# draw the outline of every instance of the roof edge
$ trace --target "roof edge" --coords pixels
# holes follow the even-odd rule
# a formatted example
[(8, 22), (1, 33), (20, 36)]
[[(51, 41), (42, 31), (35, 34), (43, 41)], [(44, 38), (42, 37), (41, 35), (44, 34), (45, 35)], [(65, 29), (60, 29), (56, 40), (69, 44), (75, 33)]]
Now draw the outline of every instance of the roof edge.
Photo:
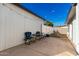
[(75, 12), (71, 18), (72, 19), (68, 19), (71, 12), (74, 7), (76, 7), (77, 3), (72, 3), (72, 6), (69, 10), (67, 17), (65, 24), (66, 25), (70, 24), (72, 22), (76, 12)]

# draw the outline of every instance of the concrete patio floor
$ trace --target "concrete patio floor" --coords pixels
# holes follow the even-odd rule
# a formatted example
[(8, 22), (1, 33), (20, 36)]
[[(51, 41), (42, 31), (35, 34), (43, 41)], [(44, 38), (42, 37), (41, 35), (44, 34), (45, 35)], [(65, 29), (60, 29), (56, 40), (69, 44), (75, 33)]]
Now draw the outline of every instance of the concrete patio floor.
[(0, 52), (0, 55), (3, 56), (73, 56), (77, 55), (74, 49), (67, 39), (63, 38), (62, 38), (49, 37), (45, 38), (41, 40), (35, 41), (37, 42), (33, 43), (30, 45), (21, 44), (21, 45), (14, 47), (8, 49)]

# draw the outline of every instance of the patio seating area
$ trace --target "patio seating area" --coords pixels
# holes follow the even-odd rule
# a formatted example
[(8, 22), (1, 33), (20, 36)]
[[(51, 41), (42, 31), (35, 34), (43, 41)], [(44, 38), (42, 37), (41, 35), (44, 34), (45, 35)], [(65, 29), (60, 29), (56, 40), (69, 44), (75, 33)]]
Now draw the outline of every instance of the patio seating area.
[(38, 31), (34, 34), (31, 33), (33, 32), (27, 32), (23, 33), (25, 34), (25, 39), (24, 37), (25, 44), (31, 45), (30, 44), (31, 42), (35, 42), (36, 40), (40, 40), (44, 38), (46, 36), (44, 35), (39, 31)]
[[(44, 5), (45, 4), (37, 4), (35, 8), (34, 6), (32, 4), (31, 7), (34, 7), (34, 8), (31, 9), (23, 7), (20, 3), (10, 3), (12, 4), (6, 3), (1, 3), (0, 6), (0, 10), (1, 12), (0, 17), (1, 15), (0, 19), (1, 23), (0, 29), (1, 27), (0, 34), (0, 56), (75, 56), (79, 55), (78, 53), (79, 51), (79, 40), (75, 37), (78, 37), (79, 34), (78, 28), (79, 26), (76, 26), (79, 24), (75, 14), (76, 14), (76, 7), (77, 3), (69, 3), (68, 5), (72, 7), (68, 7), (66, 4), (53, 4), (53, 3), (51, 4), (47, 3)], [(55, 12), (53, 8), (56, 6), (58, 6), (59, 7), (56, 10), (59, 10)], [(34, 9), (38, 11), (39, 12), (32, 11), (32, 9)], [(63, 14), (64, 16), (66, 12), (67, 16), (66, 15), (64, 19), (63, 17)], [(49, 5), (49, 7), (45, 7), (43, 6), (48, 5)], [(38, 6), (40, 6), (44, 7), (45, 8), (41, 8)], [(68, 8), (65, 10), (66, 7), (63, 6), (67, 6)], [(56, 20), (54, 21), (58, 24), (55, 24), (53, 20)], [(59, 8), (60, 5), (63, 8)], [(63, 19), (66, 21), (64, 23)], [(27, 5), (27, 4), (28, 3), (24, 4)], [(77, 31), (78, 31), (78, 33), (76, 33)], [(40, 13), (42, 14), (37, 14)], [(53, 13), (52, 11), (53, 9)], [(50, 13), (51, 11), (51, 15)], [(44, 17), (45, 15), (45, 19)], [(75, 30), (76, 28), (77, 30)], [(68, 11), (70, 12), (67, 12)], [(11, 15), (13, 16), (10, 16)], [(56, 19), (53, 19), (54, 18)]]
[(45, 37), (47, 38), (42, 38), (42, 40), (37, 40), (37, 42), (30, 44), (31, 45), (22, 44), (18, 46), (13, 47), (6, 50), (0, 52), (0, 55), (3, 56), (70, 56), (74, 55), (72, 56), (77, 55), (74, 49), (70, 43), (67, 38), (63, 37), (65, 38), (50, 37)]

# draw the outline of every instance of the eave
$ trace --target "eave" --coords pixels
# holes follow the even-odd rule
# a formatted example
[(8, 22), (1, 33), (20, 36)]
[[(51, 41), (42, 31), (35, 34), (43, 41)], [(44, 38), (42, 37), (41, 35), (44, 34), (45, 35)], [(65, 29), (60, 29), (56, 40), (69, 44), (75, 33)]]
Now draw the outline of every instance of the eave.
[(72, 6), (69, 11), (66, 22), (66, 25), (70, 24), (70, 22), (71, 24), (76, 15), (76, 5), (78, 4), (75, 3), (73, 4), (72, 5)]

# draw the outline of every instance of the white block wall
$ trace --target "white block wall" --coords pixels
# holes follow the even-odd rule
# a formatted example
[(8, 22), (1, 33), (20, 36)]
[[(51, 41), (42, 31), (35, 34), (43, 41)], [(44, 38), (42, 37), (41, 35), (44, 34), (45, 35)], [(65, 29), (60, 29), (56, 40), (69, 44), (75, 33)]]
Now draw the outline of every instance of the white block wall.
[(42, 32), (45, 34), (50, 34), (55, 32), (53, 31), (57, 31), (62, 34), (67, 34), (67, 31), (68, 27), (67, 26), (61, 27), (53, 27), (42, 25)]
[(42, 33), (45, 34), (49, 34), (53, 33), (53, 29), (54, 31), (53, 27), (49, 26), (42, 25)]
[(59, 31), (59, 33), (63, 34), (67, 34), (67, 28), (69, 27), (65, 26), (63, 27), (55, 27), (54, 26), (55, 30)]
[(0, 5), (0, 51), (14, 46), (21, 44), (25, 41), (23, 41), (24, 36), (24, 32), (28, 31), (32, 31), (30, 32), (35, 33), (37, 31), (41, 31), (41, 24), (45, 23), (44, 22), (44, 21), (37, 17), (31, 14), (30, 13), (23, 10), (18, 7), (11, 4), (3, 4), (5, 5), (1, 4)]

